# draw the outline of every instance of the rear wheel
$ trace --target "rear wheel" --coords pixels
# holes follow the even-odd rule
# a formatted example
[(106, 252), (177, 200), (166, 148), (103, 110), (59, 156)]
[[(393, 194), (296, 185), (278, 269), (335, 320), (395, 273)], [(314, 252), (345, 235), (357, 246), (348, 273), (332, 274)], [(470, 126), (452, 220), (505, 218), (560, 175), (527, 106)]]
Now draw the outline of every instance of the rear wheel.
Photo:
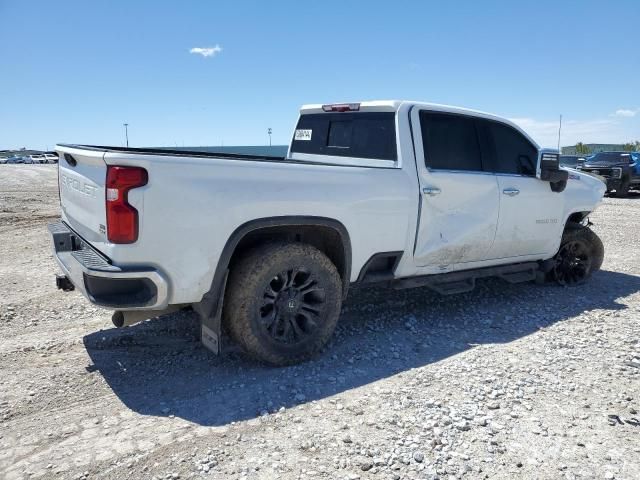
[(578, 285), (585, 282), (592, 273), (600, 269), (604, 258), (604, 247), (599, 237), (588, 227), (580, 225), (572, 225), (567, 227), (564, 233), (559, 251), (554, 258), (554, 266), (549, 274), (550, 280), (554, 280), (559, 284), (565, 286)]
[(273, 365), (289, 365), (309, 359), (326, 345), (334, 331), (340, 313), (342, 298), (342, 286), (340, 277), (334, 264), (321, 251), (310, 245), (298, 243), (271, 243), (259, 247), (248, 253), (231, 268), (225, 298), (223, 322), (230, 336), (255, 358)]

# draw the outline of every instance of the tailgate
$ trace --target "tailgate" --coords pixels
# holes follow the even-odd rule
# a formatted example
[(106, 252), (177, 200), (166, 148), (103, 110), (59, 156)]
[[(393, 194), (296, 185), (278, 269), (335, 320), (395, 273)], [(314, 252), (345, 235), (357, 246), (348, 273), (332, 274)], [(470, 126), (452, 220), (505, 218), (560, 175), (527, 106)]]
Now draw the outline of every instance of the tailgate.
[(103, 159), (105, 152), (99, 149), (95, 150), (63, 146), (58, 146), (59, 161), (58, 166), (60, 200), (63, 220), (85, 240), (96, 246), (105, 242), (106, 228), (105, 187), (107, 167)]

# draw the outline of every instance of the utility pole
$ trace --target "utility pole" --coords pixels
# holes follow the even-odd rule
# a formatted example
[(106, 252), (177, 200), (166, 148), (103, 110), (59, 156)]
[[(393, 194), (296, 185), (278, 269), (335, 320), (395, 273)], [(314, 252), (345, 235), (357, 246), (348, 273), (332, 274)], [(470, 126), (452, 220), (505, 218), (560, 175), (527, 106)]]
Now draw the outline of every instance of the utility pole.
[(562, 119), (562, 114), (560, 114), (559, 121), (558, 140), (558, 151), (560, 155), (562, 153), (561, 150), (560, 144), (561, 142), (561, 137)]
[(128, 123), (124, 123), (123, 125), (125, 129), (126, 147), (129, 147), (128, 132)]
[(269, 141), (269, 145), (271, 148), (272, 144), (271, 136), (272, 134), (272, 128), (270, 127), (268, 129)]

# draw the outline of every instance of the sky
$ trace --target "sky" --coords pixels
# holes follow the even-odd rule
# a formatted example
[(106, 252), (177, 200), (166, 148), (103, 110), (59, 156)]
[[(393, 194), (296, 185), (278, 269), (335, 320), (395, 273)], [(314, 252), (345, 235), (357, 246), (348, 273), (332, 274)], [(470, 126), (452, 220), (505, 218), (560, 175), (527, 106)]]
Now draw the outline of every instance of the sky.
[(563, 115), (562, 144), (589, 143), (617, 143), (640, 139), (640, 1), (546, 1), (358, 1), (144, 1), (52, 1), (0, 0), (0, 149), (21, 147), (51, 149), (57, 142), (123, 146), (125, 139), (123, 123), (128, 123), (130, 146), (268, 145), (267, 129), (272, 127), (272, 144), (288, 144), (301, 104), (382, 99), (407, 99), (455, 105), (491, 112), (514, 120), (543, 146), (557, 146), (558, 118)]

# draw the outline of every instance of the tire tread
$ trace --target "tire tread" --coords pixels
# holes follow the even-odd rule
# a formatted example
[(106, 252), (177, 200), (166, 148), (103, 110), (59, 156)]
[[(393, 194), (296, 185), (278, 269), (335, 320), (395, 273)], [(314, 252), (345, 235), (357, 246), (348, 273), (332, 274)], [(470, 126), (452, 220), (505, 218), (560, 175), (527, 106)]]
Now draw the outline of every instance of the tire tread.
[[(274, 242), (261, 245), (251, 250), (231, 268), (228, 280), (223, 313), (223, 323), (231, 338), (253, 357), (263, 362), (278, 366), (295, 364), (309, 359), (324, 347), (332, 335), (339, 316), (342, 301), (341, 294), (341, 279), (335, 266), (325, 254), (313, 246), (302, 243)], [(264, 345), (252, 330), (252, 296), (264, 288), (264, 276), (269, 269), (278, 264), (286, 265), (288, 260), (301, 255), (327, 272), (333, 285), (328, 286), (335, 290), (334, 295), (327, 295), (327, 302), (333, 303), (327, 306), (330, 310), (327, 321), (327, 328), (322, 328), (320, 334), (308, 347), (306, 351), (294, 355), (279, 353)]]

